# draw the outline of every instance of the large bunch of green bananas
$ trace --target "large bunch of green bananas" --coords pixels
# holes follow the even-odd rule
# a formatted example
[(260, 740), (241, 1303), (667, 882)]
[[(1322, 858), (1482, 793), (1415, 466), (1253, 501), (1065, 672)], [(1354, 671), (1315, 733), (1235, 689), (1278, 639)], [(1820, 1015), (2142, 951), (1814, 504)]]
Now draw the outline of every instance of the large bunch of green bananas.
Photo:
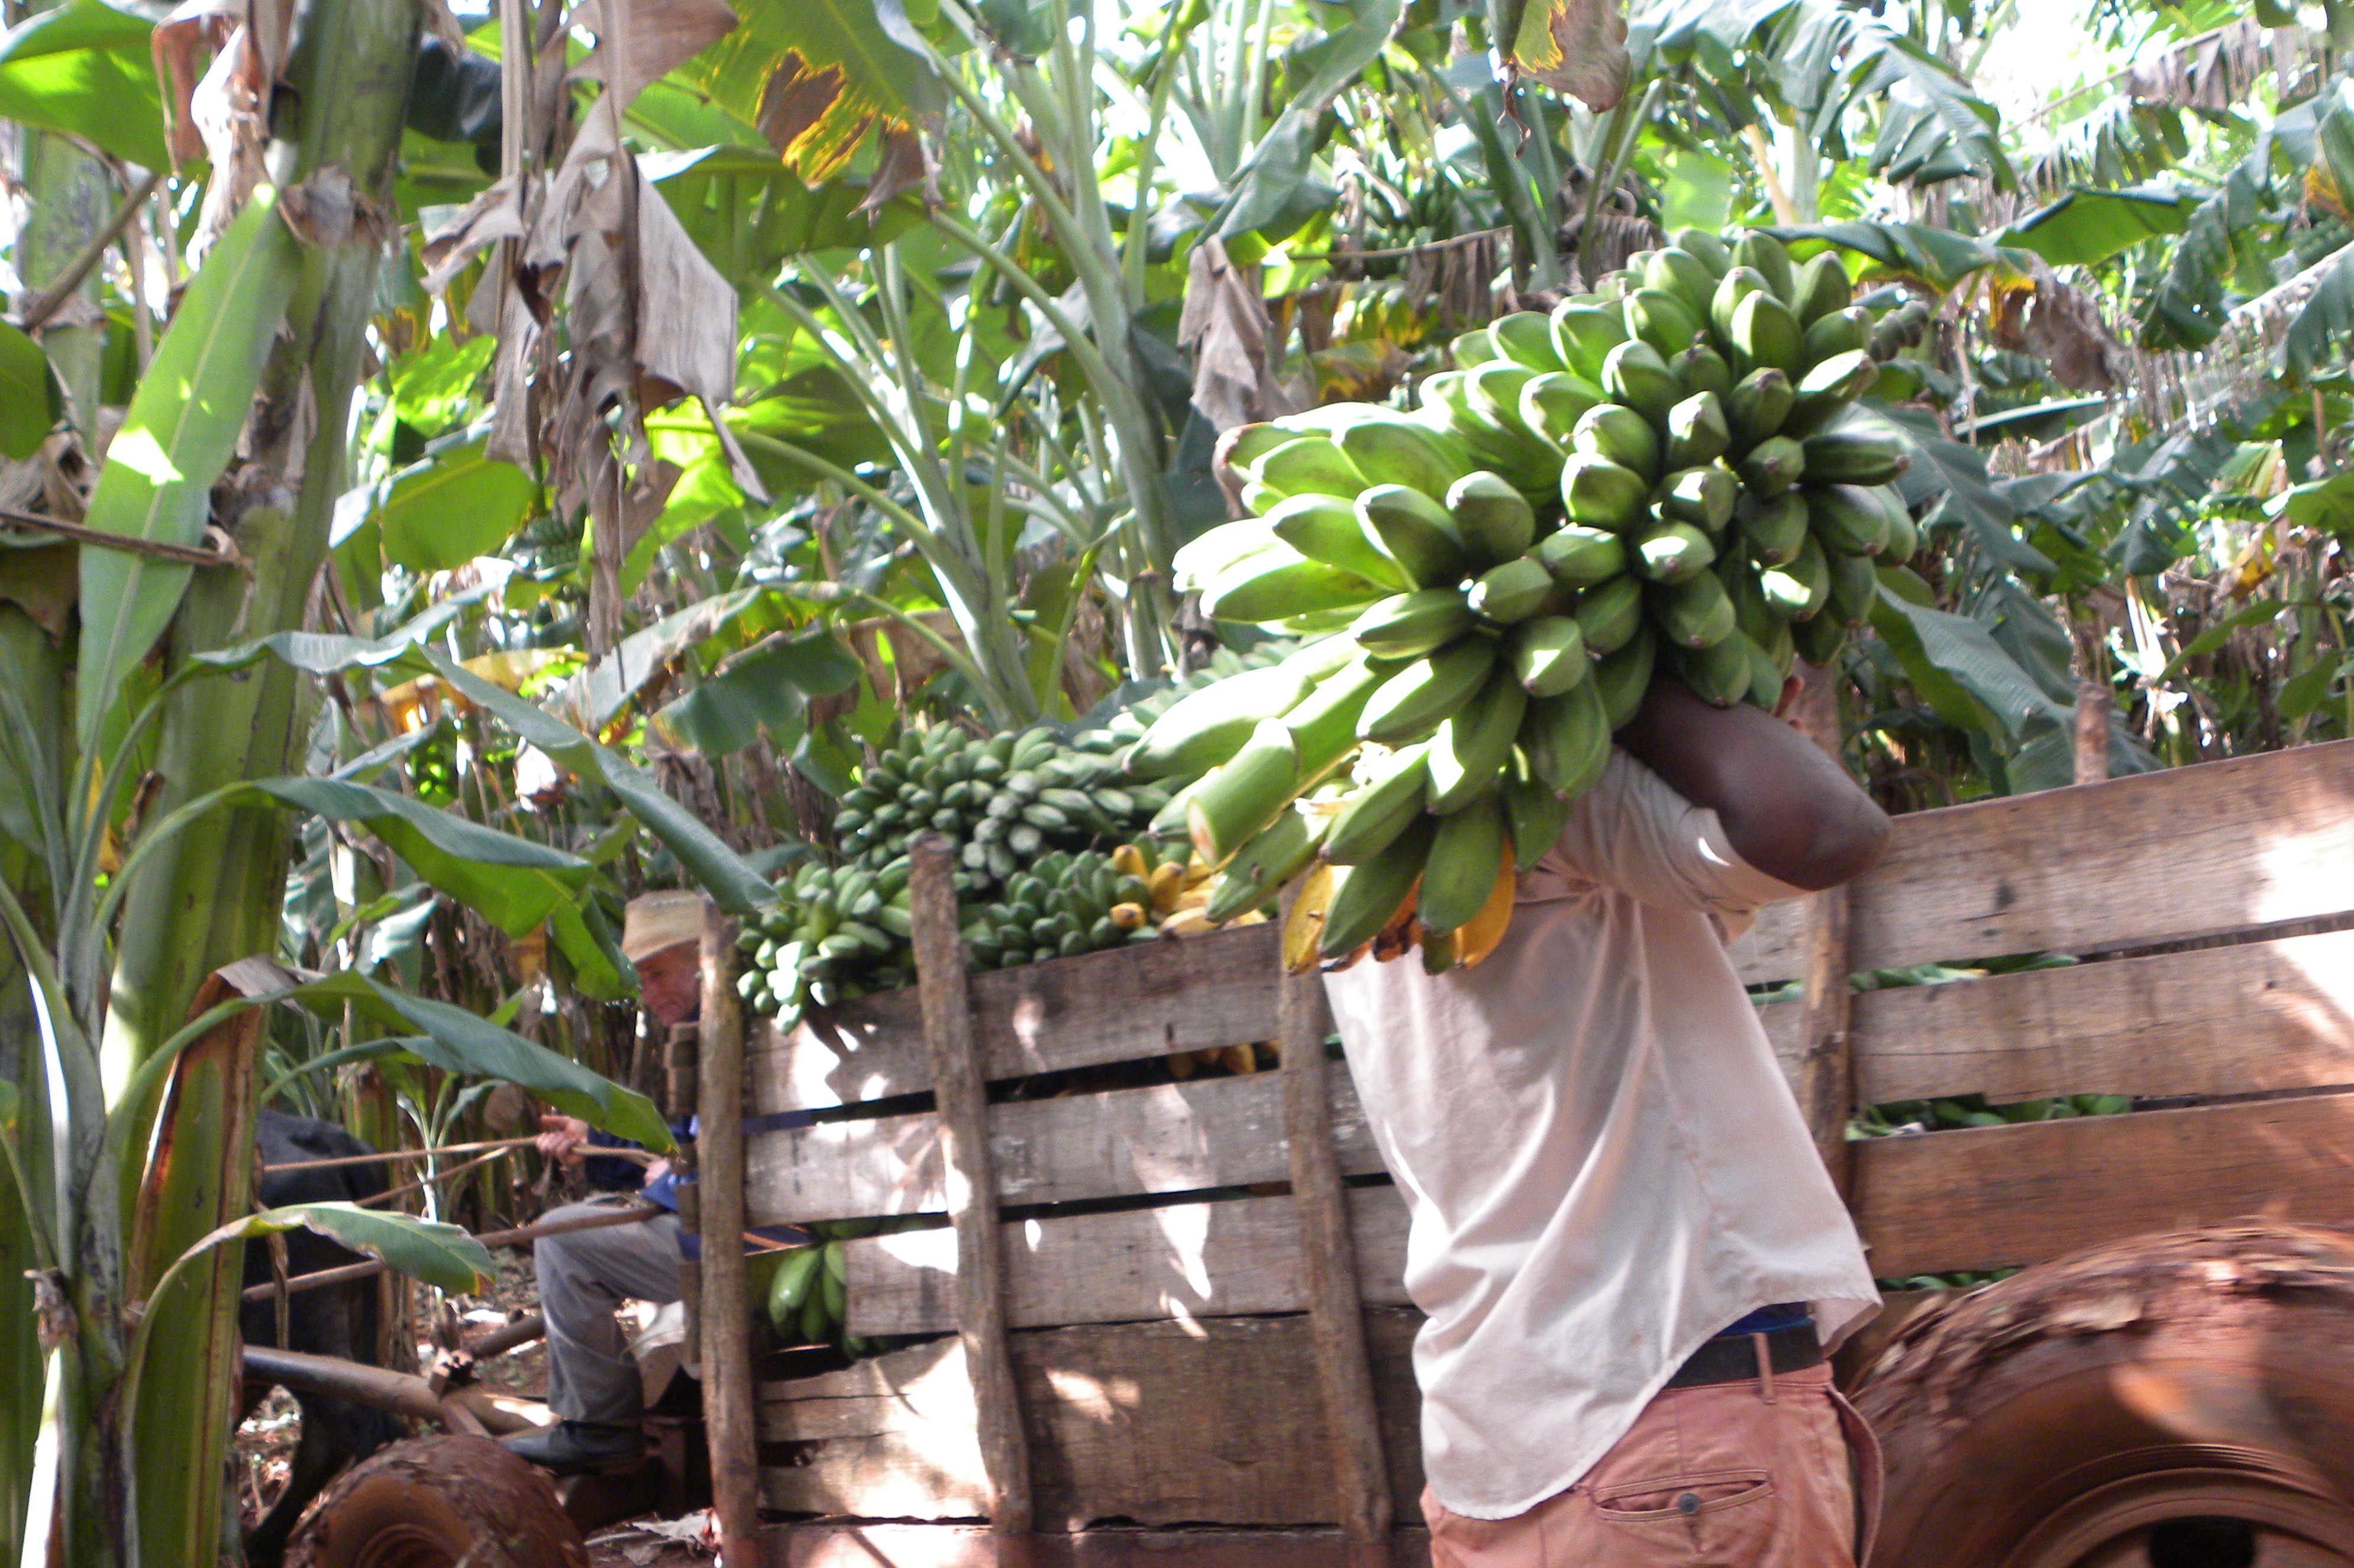
[(1020, 868), (1051, 848), (1080, 849), (1100, 842), (1123, 842), (1168, 801), (1168, 790), (1124, 787), (1111, 756), (1119, 740), (1109, 729), (1083, 731), (1066, 741), (1044, 728), (985, 737), (943, 725), (924, 730), (909, 729), (864, 772), (858, 786), (846, 794), (834, 825), (844, 853), (857, 863), (880, 866), (902, 856), (915, 838), (928, 832), (944, 835), (960, 846), (959, 893), (969, 897), (1000, 886)]
[(1050, 852), (1006, 881), (1003, 899), (970, 913), (961, 930), (973, 968), (993, 969), (1108, 948), (1133, 940), (1153, 940), (1149, 894), (1144, 880), (1117, 869), (1110, 855), (1087, 849), (1075, 854)]
[[(1875, 321), (1829, 250), (1799, 266), (1773, 237), (1751, 232), (1732, 244), (1692, 229), (1550, 313), (1514, 313), (1456, 342), (1452, 367), (1422, 382), (1416, 411), (1343, 403), (1244, 429), (1227, 446), (1256, 517), (1214, 527), (1179, 553), (1178, 581), (1215, 618), (1335, 635), (1175, 703), (1129, 752), (1130, 769), (1145, 776), (1217, 767), (1178, 798), (1201, 857), (1247, 890), (1273, 889), (1319, 858), (1347, 870), (1324, 914), (1320, 949), (1330, 959), (1352, 953), (1390, 925), (1409, 894), (1430, 964), (1452, 963), (1447, 937), (1491, 906), (1508, 856), (1526, 868), (1549, 847), (1662, 665), (1710, 703), (1774, 705), (1795, 658), (1829, 663), (1877, 596), (1876, 561), (1909, 559), (1917, 539), (1911, 514), (1891, 486), (1907, 461), (1898, 442), (1840, 421), (1874, 378)], [(1896, 343), (1920, 327), (1907, 317), (1882, 336)], [(1293, 805), (1320, 789), (1323, 810)]]
[(909, 859), (903, 854), (877, 870), (852, 861), (832, 867), (808, 860), (778, 885), (779, 904), (757, 922), (747, 922), (737, 943), (751, 959), (736, 982), (739, 997), (757, 1014), (796, 1022), (806, 1005), (831, 1006), (869, 992), (903, 987), (914, 980), (908, 900)]
[[(790, 1027), (809, 1005), (826, 1006), (915, 983), (908, 907), (909, 847), (921, 833), (939, 833), (957, 848), (954, 884), (964, 925), (987, 935), (969, 950), (974, 968), (998, 968), (1128, 940), (1128, 927), (1108, 937), (1100, 929), (1118, 906), (1140, 906), (1139, 926), (1151, 924), (1141, 885), (1128, 893), (1102, 851), (1143, 836), (1174, 797), (1167, 784), (1126, 781), (1111, 756), (1121, 737), (1111, 729), (1083, 730), (1066, 740), (1044, 728), (985, 737), (940, 726), (907, 729), (866, 768), (834, 820), (845, 860), (833, 866), (809, 860), (778, 884), (779, 904), (738, 938), (750, 961), (737, 985), (748, 1008)], [(1011, 927), (984, 914), (1020, 905), (1031, 936), (1016, 944)], [(1039, 898), (1016, 900), (1014, 885), (1044, 889)], [(1106, 877), (1114, 877), (1117, 899), (1103, 891)]]

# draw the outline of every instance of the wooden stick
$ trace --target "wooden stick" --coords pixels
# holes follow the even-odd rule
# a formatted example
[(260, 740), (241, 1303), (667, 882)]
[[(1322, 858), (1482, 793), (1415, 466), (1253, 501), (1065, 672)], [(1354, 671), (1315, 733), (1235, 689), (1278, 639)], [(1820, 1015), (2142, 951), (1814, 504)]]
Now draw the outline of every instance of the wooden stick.
[(1352, 1568), (1386, 1568), (1394, 1512), (1357, 1289), (1358, 1273), (1342, 1178), (1333, 1139), (1326, 1043), (1329, 1022), (1321, 978), (1312, 970), (1279, 980), (1278, 1013), (1289, 1169), (1314, 1350), (1335, 1474), (1340, 1520)]
[(355, 1201), (355, 1207), (372, 1207), (390, 1202), (398, 1198), (429, 1186), (472, 1171), (491, 1161), (504, 1158), (513, 1151), (502, 1148), (441, 1171), (430, 1173), (419, 1179)]
[[(475, 1239), (486, 1247), (521, 1245), (549, 1235), (642, 1222), (668, 1212), (650, 1202), (640, 1202), (599, 1213), (478, 1235)], [(291, 1294), (378, 1275), (388, 1267), (381, 1259), (292, 1277), (282, 1283), (270, 1282), (245, 1288), (241, 1299), (249, 1301), (267, 1300), (281, 1293)]]
[(991, 1529), (999, 1538), (1027, 1535), (1033, 1528), (1033, 1498), (1027, 1442), (1012, 1361), (1003, 1298), (1003, 1259), (982, 1077), (972, 1043), (964, 955), (957, 921), (950, 845), (946, 839), (927, 833), (913, 846), (910, 886), (911, 921), (925, 1042), (934, 1080), (946, 1197), (959, 1247), (956, 1284), (960, 1336), (974, 1397), (981, 1452), (991, 1496)]
[[(722, 1552), (730, 1568), (759, 1568), (761, 1550), (758, 1442), (745, 1261), (739, 1246), (701, 1249), (702, 1298), (721, 1307), (704, 1315), (701, 1347), (714, 1509)], [(704, 900), (700, 958), (698, 1181), (701, 1234), (732, 1238), (744, 1231), (744, 1022), (734, 983), (735, 923), (710, 899)]]
[[(1842, 886), (1812, 895), (1807, 904), (1807, 965), (1802, 1008), (1799, 1101), (1818, 1151), (1843, 1201), (1852, 1189), (1853, 1159), (1846, 1134), (1855, 1098), (1850, 1022), (1852, 994), (1850, 980), (1850, 896)], [(1799, 729), (1837, 761), (1841, 752), (1838, 672), (1800, 665), (1804, 684), (1795, 718)]]
[[(264, 1174), (309, 1170), (342, 1168), (373, 1163), (410, 1161), (447, 1154), (473, 1153), (487, 1150), (513, 1149), (536, 1142), (535, 1136), (342, 1157), (263, 1165)], [(619, 1154), (620, 1150), (599, 1151)]]
[[(357, 1201), (355, 1206), (368, 1207), (378, 1205), (435, 1183), (450, 1180), (516, 1151), (512, 1148), (499, 1148), (468, 1161)], [(598, 1148), (586, 1158), (610, 1158), (650, 1167), (663, 1158), (644, 1150), (626, 1148)], [(746, 1239), (764, 1250), (781, 1245), (746, 1231)]]
[(534, 1312), (514, 1319), (466, 1344), (464, 1348), (478, 1362), (498, 1357), (524, 1345), (544, 1339), (546, 1332), (546, 1320), (541, 1313)]

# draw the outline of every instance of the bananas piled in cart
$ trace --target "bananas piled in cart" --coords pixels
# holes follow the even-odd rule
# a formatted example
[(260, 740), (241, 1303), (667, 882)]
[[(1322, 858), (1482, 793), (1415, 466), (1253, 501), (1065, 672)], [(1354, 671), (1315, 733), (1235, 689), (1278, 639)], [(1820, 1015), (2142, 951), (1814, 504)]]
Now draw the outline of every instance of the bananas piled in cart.
[(824, 1007), (915, 983), (909, 889), (912, 843), (927, 832), (946, 838), (955, 852), (953, 879), (969, 968), (988, 970), (1207, 930), (1247, 912), (1214, 898), (1209, 871), (1191, 859), (1178, 789), (1190, 780), (1180, 768), (1154, 781), (1133, 778), (1121, 758), (1161, 715), (1192, 693), (1280, 660), (1295, 644), (1277, 639), (1246, 654), (1220, 650), (1205, 668), (1114, 715), (1108, 726), (1061, 733), (1048, 726), (989, 736), (951, 724), (907, 727), (864, 768), (833, 818), (839, 861), (805, 860), (778, 884), (778, 906), (744, 930), (739, 942), (748, 959), (737, 991), (753, 1012), (792, 1023), (809, 1005)]

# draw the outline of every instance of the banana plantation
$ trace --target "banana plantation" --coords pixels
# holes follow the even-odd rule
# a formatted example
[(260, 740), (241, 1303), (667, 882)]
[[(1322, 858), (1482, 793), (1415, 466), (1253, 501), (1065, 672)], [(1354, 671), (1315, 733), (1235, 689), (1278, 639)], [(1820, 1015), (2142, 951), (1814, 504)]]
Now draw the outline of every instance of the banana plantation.
[[(1456, 984), (1512, 938), (1516, 900), (1667, 685), (1702, 724), (1751, 707), (1790, 719), (1894, 825), (1891, 860), (1851, 887), (1772, 907), (1729, 950), (1891, 1301), (1859, 1399), (1891, 1452), (1880, 1564), (2354, 1563), (2354, 1384), (2335, 1393), (2351, 1296), (2348, 1199), (2354, 904), (2354, 5), (2202, 0), (6, 0), (0, 91), (0, 1563), (39, 1568), (645, 1563), (693, 1538), (740, 1563), (979, 1563), (1014, 1535), (1066, 1563), (1422, 1563), (1405, 1212), (1324, 1019), (1316, 971), (1391, 962)], [(1925, 1436), (1940, 1357), (2008, 1342), (1986, 1288), (2147, 1328), (2215, 1280), (2256, 1278), (2204, 1323), (2308, 1289), (2340, 1318), (2231, 1320), (2327, 1385), (2271, 1449), (2221, 1417), (2200, 1444), (2273, 1455), (2244, 1481), (2045, 1499), (2010, 1528), (1940, 1464), (2037, 1496), (2040, 1432)], [(581, 1425), (578, 1387), (489, 1369), (555, 1319), (560, 1248), (651, 1217), (705, 1239), (614, 1351), (650, 1436), (593, 1467), (514, 1440)]]

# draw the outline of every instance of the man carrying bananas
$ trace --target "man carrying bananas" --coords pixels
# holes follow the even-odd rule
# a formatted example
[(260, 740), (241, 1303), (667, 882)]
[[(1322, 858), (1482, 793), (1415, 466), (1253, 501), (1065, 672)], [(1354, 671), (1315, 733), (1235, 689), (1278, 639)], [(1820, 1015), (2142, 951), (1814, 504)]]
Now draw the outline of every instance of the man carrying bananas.
[(1331, 1004), (1378, 1144), (1411, 1209), (1406, 1287), (1428, 1319), (1415, 1347), (1436, 1568), (1624, 1568), (1663, 1563), (1814, 1568), (1861, 1561), (1876, 1510), (1879, 1460), (1869, 1434), (1829, 1384), (1826, 1347), (1872, 1312), (1879, 1300), (1854, 1228), (1819, 1160), (1725, 947), (1764, 904), (1840, 885), (1872, 866), (1885, 848), (1888, 821), (1835, 762), (1777, 717), (1750, 705), (1715, 708), (1663, 672), (1554, 846), (1520, 882), (1510, 929), (1482, 967), (1430, 976), (1419, 963), (1362, 963), (1326, 977)]
[[(534, 1463), (564, 1475), (635, 1460), (643, 1453), (642, 1376), (614, 1315), (624, 1299), (664, 1305), (680, 1300), (681, 1265), (696, 1238), (684, 1233), (677, 1213), (676, 1180), (663, 1160), (643, 1167), (600, 1151), (633, 1148), (576, 1118), (545, 1115), (537, 1146), (545, 1156), (586, 1173), (592, 1186), (636, 1193), (658, 1208), (642, 1222), (547, 1235), (534, 1243), (534, 1264), (549, 1354), (547, 1404), (557, 1424), (506, 1438), (505, 1446)], [(699, 951), (704, 900), (697, 893), (643, 894), (627, 907), (621, 947), (638, 972), (643, 1006), (663, 1031), (695, 1021), (699, 1013)], [(551, 1222), (599, 1213), (599, 1200), (553, 1210), (542, 1218)], [(756, 1118), (763, 1129), (807, 1123), (805, 1112)], [(779, 1229), (774, 1240), (808, 1243), (806, 1232)], [(673, 1125), (673, 1136), (693, 1136), (692, 1125)]]

